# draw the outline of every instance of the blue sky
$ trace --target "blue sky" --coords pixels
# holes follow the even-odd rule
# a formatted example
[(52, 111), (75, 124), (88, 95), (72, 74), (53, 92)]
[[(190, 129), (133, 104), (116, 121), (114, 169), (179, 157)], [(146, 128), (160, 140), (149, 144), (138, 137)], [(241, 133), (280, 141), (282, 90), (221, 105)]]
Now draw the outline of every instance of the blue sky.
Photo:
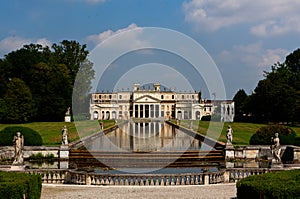
[(275, 0), (271, 1), (249, 0), (187, 0), (183, 1), (173, 0), (45, 0), (18, 0), (9, 0), (0, 2), (1, 8), (0, 17), (1, 21), (0, 30), (0, 57), (29, 43), (40, 43), (46, 45), (59, 42), (64, 39), (75, 40), (88, 44), (88, 49), (92, 50), (97, 44), (117, 32), (123, 31), (138, 27), (158, 27), (167, 28), (181, 32), (192, 38), (202, 45), (212, 58), (218, 67), (223, 78), (228, 98), (230, 100), (239, 89), (243, 89), (249, 94), (253, 91), (259, 80), (263, 78), (263, 71), (268, 71), (275, 62), (282, 62), (287, 55), (299, 47), (300, 37), (300, 0)]

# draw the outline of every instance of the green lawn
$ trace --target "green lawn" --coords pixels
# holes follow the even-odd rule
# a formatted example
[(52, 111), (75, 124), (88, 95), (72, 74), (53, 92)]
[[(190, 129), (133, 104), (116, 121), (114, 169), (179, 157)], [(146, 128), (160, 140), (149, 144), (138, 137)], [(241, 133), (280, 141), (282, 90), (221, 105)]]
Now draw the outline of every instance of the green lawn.
[[(236, 145), (248, 145), (251, 137), (260, 127), (265, 126), (268, 124), (247, 123), (234, 122), (232, 123), (224, 123), (223, 128), (221, 128), (220, 127), (222, 123), (218, 122), (200, 121), (193, 121), (193, 130), (200, 132), (202, 134), (206, 135), (208, 130), (208, 126), (210, 125), (211, 127), (209, 132), (209, 136), (214, 138), (220, 141), (225, 142), (227, 141), (226, 134), (226, 130), (229, 124), (231, 126), (233, 130), (233, 144)], [(300, 127), (291, 127), (296, 133), (299, 138), (300, 136)], [(185, 127), (189, 127), (190, 121), (181, 121), (181, 125)], [(220, 129), (222, 129), (221, 132), (220, 134)]]
[[(72, 142), (79, 139), (81, 137), (87, 136), (100, 130), (100, 127), (98, 121), (94, 121), (90, 120), (91, 121), (82, 121), (76, 122), (76, 128), (74, 122), (66, 123), (68, 122), (37, 122), (21, 124), (0, 124), (0, 131), (6, 127), (9, 126), (22, 126), (30, 128), (40, 133), (41, 136), (43, 140), (43, 145), (48, 146), (57, 146), (61, 145), (61, 141), (62, 137), (61, 132), (64, 125), (66, 125), (68, 130), (69, 141)], [(112, 127), (115, 123), (111, 120), (107, 121), (104, 121), (104, 128)]]
[[(43, 145), (48, 146), (59, 146), (61, 143), (61, 131), (64, 125), (66, 125), (68, 130), (69, 138), (70, 142), (77, 140), (81, 137), (83, 137), (99, 131), (100, 127), (99, 126), (98, 121), (94, 121), (82, 121), (76, 122), (76, 128), (74, 122), (69, 123), (63, 122), (37, 122), (22, 124), (0, 124), (0, 130), (1, 130), (8, 126), (23, 126), (28, 127), (40, 133), (43, 140)], [(267, 124), (245, 123), (240, 123), (236, 122), (230, 123), (224, 123), (223, 128), (220, 122), (197, 121), (193, 121), (193, 129), (201, 133), (202, 134), (206, 135), (208, 130), (208, 126), (210, 125), (208, 136), (223, 142), (226, 142), (226, 130), (228, 125), (231, 125), (233, 132), (233, 145), (248, 145), (250, 138), (257, 130), (259, 128)], [(105, 129), (114, 125), (113, 119), (108, 121), (103, 121)], [(300, 127), (291, 127), (296, 133), (299, 138), (300, 136)], [(181, 125), (185, 127), (189, 127), (190, 121), (186, 121), (182, 120)], [(78, 136), (78, 132), (80, 132)]]

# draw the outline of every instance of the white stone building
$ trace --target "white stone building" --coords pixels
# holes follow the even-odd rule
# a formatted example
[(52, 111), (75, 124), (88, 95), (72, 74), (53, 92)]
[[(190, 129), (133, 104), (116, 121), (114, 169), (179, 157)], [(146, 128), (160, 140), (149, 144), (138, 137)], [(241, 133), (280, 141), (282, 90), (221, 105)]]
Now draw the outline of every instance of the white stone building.
[[(164, 89), (162, 92), (160, 84), (154, 84), (152, 89), (142, 89), (139, 84), (134, 84), (133, 92), (127, 91), (93, 93), (90, 105), (91, 120), (112, 119), (146, 118), (165, 119), (169, 119), (173, 118), (180, 119), (187, 119), (200, 120), (202, 116), (211, 115), (216, 107), (213, 102), (213, 101), (201, 99), (201, 93), (193, 92), (177, 92)], [(232, 104), (232, 109), (234, 112), (234, 104)], [(222, 117), (224, 122), (227, 117)], [(228, 99), (225, 103), (229, 103)]]

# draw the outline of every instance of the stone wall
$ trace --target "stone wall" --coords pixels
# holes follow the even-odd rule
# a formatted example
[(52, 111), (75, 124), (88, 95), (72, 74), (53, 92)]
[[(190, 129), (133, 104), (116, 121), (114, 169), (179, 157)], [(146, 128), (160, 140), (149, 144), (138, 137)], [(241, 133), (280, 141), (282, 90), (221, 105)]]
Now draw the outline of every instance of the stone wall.
[[(251, 160), (258, 159), (268, 159), (273, 157), (271, 151), (270, 146), (266, 145), (248, 145), (250, 146), (246, 146), (231, 148), (226, 148), (226, 159), (228, 160), (232, 159), (236, 160), (241, 159), (247, 159)], [(288, 162), (296, 163), (300, 162), (300, 147), (287, 145), (289, 146), (281, 146), (281, 157), (283, 161)]]
[[(61, 147), (56, 147), (38, 146), (24, 146), (23, 156), (24, 158), (28, 158), (32, 155), (35, 155), (39, 153), (43, 154), (45, 156), (51, 154), (53, 154), (55, 158), (59, 158), (60, 150), (61, 152)], [(4, 146), (0, 147), (0, 160), (14, 158), (15, 153), (14, 151), (14, 147), (12, 146)]]

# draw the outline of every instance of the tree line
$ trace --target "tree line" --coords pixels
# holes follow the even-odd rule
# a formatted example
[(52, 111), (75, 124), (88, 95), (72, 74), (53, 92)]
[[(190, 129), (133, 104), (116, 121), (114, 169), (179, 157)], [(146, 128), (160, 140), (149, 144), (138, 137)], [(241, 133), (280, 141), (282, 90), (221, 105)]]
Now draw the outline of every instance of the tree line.
[(252, 94), (248, 95), (242, 88), (237, 92), (233, 99), (235, 103), (235, 121), (264, 122), (286, 123), (295, 124), (296, 122), (300, 122), (300, 49), (298, 49), (288, 55), (283, 63), (277, 63), (272, 66), (270, 72), (264, 72), (264, 79), (260, 80), (257, 85)]
[[(67, 108), (72, 106), (72, 94), (81, 101), (78, 112), (84, 112), (89, 101), (88, 96), (91, 81), (94, 76), (94, 72), (92, 68), (93, 64), (87, 59), (88, 51), (85, 44), (82, 45), (75, 41), (64, 40), (58, 44), (54, 43), (51, 47), (34, 44), (25, 45), (20, 49), (9, 53), (0, 60), (0, 123), (18, 123), (34, 121), (63, 121)], [(73, 88), (78, 71), (81, 71), (78, 84), (80, 88), (76, 89), (73, 94)]]

